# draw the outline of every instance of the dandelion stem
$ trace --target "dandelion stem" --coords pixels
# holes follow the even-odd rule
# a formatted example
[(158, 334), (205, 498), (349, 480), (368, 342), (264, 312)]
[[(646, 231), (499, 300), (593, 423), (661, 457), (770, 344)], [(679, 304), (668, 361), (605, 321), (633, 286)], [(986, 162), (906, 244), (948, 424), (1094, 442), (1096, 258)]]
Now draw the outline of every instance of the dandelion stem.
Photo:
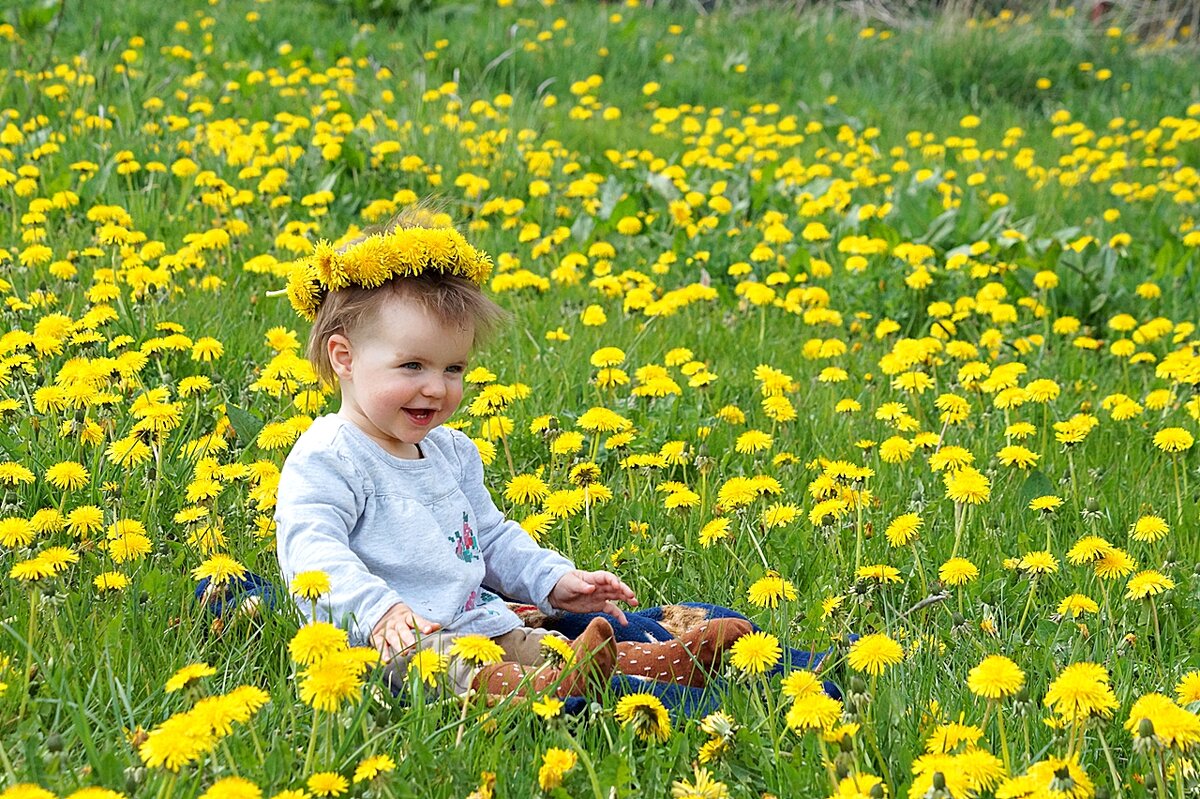
[(753, 531), (753, 525), (747, 525), (747, 532), (761, 559), (765, 569), (770, 570), (770, 565)]
[(1032, 606), (1038, 583), (1038, 576), (1034, 575), (1031, 579), (1030, 590), (1029, 595), (1018, 625), (1018, 634), (1022, 631), (1029, 611)]
[[(872, 724), (868, 729), (867, 739), (879, 767), (883, 774), (889, 793), (893, 791), (895, 784), (890, 773), (890, 768), (880, 749), (875, 732), (875, 728)], [(877, 701), (877, 697), (873, 695), (872, 702)]]
[(911, 545), (915, 562), (921, 582), (922, 590), (922, 596), (928, 596), (929, 592), (928, 586), (928, 582), (923, 565), (921, 555), (917, 547), (915, 538)]
[(965, 515), (963, 503), (956, 502), (954, 506), (955, 538), (952, 550), (951, 558), (956, 557), (960, 546), (963, 529), (965, 525)]
[(1178, 464), (1178, 456), (1172, 457), (1172, 467), (1177, 505), (1177, 524), (1182, 524), (1183, 518), (1183, 509), (1182, 496)]
[(838, 785), (832, 762), (829, 757), (827, 748), (823, 738), (819, 733), (816, 736), (820, 750), (822, 763), (826, 769), (834, 794), (837, 795), (838, 791)]
[(0, 764), (2, 764), (10, 784), (14, 784), (18, 781), (17, 777), (2, 741), (0, 741)]
[(1157, 612), (1156, 604), (1152, 595), (1147, 597), (1150, 605), (1154, 628), (1154, 635), (1155, 647), (1158, 656), (1157, 661), (1161, 669), (1164, 662), (1162, 652), (1161, 633), (1159, 619)]
[(314, 707), (313, 718), (309, 744), (304, 764), (304, 772), (306, 775), (310, 773), (315, 752), (319, 729), (320, 711)]
[(34, 582), (30, 590), (30, 610), (26, 641), (26, 660), (23, 672), (24, 688), (18, 712), (17, 721), (22, 720), (27, 706), (32, 680), (32, 671), (34, 655), (34, 638), (36, 634), (37, 613), (40, 596), (40, 592)]
[(1006, 773), (1010, 776), (1012, 775), (1011, 759), (1007, 739), (1007, 734), (1004, 719), (1004, 708), (997, 705), (996, 710), (996, 714), (998, 729), (1000, 735), (1003, 759)]
[(461, 745), (465, 727), (465, 723), (469, 705), (469, 694), (463, 696), (460, 716), (455, 741), (456, 748)]
[(506, 435), (501, 431), (500, 437), (505, 455), (507, 464), (511, 478), (515, 479), (516, 475), (515, 469), (510, 447)]
[(1167, 793), (1166, 786), (1167, 774), (1165, 758), (1165, 751), (1160, 748), (1158, 752), (1157, 764), (1151, 765), (1157, 765), (1156, 786), (1159, 799), (1167, 799)]
[(164, 781), (160, 787), (157, 797), (157, 799), (170, 799), (176, 782), (178, 778), (177, 772), (172, 772), (165, 782)]
[(860, 496), (856, 503), (856, 535), (855, 558), (855, 571), (861, 566), (861, 556), (863, 544), (862, 504)]
[(576, 740), (569, 732), (563, 729), (563, 733), (571, 747), (576, 753), (583, 764), (592, 788), (595, 799), (604, 799), (596, 771), (590, 757), (587, 752)]
[(1111, 778), (1113, 782), (1113, 788), (1116, 793), (1117, 799), (1123, 799), (1124, 795), (1120, 775), (1102, 729), (1097, 727), (1100, 742), (1109, 768)]

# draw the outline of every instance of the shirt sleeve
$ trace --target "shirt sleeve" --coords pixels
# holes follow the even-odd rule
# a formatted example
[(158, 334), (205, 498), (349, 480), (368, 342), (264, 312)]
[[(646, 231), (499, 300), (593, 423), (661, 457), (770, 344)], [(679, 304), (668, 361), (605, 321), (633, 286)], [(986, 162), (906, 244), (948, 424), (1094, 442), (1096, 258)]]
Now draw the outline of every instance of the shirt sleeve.
[(549, 594), (562, 576), (575, 568), (571, 561), (555, 551), (542, 547), (516, 522), (507, 518), (496, 506), (484, 482), (483, 465), (477, 448), (471, 440), (454, 430), (454, 446), (462, 468), (460, 486), (475, 512), (479, 540), (486, 569), (484, 584), (513, 600), (534, 603), (544, 613), (557, 616), (561, 612), (549, 605)]
[[(371, 573), (350, 547), (349, 538), (364, 510), (366, 497), (363, 480), (351, 462), (330, 447), (316, 447), (290, 455), (281, 473), (276, 510), (278, 559), (284, 579), (289, 582), (298, 572), (320, 570), (328, 576), (331, 588), (330, 595), (318, 601), (317, 617), (347, 629), (353, 642), (367, 642), (374, 625), (390, 607), (403, 600), (383, 579)], [(300, 601), (299, 605), (306, 614), (311, 613), (311, 605)]]

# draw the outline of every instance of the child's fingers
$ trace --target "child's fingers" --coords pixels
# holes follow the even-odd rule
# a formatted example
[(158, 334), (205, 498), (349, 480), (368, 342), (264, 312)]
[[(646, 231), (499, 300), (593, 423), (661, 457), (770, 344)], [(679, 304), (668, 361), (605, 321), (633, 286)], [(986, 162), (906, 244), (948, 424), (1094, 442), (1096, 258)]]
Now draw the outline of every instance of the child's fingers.
[(385, 634), (387, 643), (392, 649), (394, 653), (398, 654), (412, 644), (411, 633), (406, 634), (405, 627), (389, 626)]
[(616, 618), (622, 626), (626, 626), (628, 624), (628, 620), (623, 610), (611, 601), (607, 601), (604, 606), (603, 612)]

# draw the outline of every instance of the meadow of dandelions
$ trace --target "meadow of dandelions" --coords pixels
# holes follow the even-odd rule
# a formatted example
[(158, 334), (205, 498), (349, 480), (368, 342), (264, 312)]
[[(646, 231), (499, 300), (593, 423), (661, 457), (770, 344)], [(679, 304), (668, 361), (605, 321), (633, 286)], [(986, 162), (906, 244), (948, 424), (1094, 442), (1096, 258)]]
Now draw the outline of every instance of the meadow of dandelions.
[[(1190, 30), (1126, 31), (1116, 16), (1087, 21), (1070, 6), (1048, 14), (879, 23), (754, 5), (707, 14), (687, 4), (569, 4), (512, 0), (410, 11), (370, 3), (375, 18), (351, 19), (355, 4), (218, 0), (172, 4), (121, 2), (105, 12), (35, 3), (0, 16), (0, 220), (0, 297), (0, 768), (3, 799), (35, 797), (618, 796), (727, 797), (1175, 797), (1200, 792), (1198, 537), (1200, 102)], [(649, 693), (607, 697), (570, 716), (554, 695), (486, 701), (441, 692), (446, 660), (433, 652), (414, 659), (399, 696), (379, 683), (379, 656), (328, 624), (301, 625), (293, 604), (320, 604), (330, 585), (318, 570), (281, 583), (272, 545), (276, 484), (290, 444), (337, 400), (303, 358), (307, 326), (278, 294), (299, 259), (431, 196), (496, 263), (488, 289), (514, 320), (472, 363), (457, 425), (478, 443), (496, 501), (535, 538), (589, 567), (619, 571), (647, 606), (697, 600), (733, 607), (761, 627), (735, 644), (702, 712), (674, 714)], [(822, 671), (774, 670), (790, 649), (825, 653)], [(500, 657), (489, 640), (464, 638), (452, 654), (486, 664)], [(254, 574), (275, 585), (241, 601), (223, 592)]]

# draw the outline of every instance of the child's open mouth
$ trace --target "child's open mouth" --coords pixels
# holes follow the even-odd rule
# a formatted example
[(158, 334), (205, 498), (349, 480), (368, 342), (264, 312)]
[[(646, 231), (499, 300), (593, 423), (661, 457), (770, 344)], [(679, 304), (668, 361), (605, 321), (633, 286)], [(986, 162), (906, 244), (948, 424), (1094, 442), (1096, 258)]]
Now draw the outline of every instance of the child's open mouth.
[(419, 425), (423, 425), (427, 424), (432, 420), (434, 413), (434, 409), (408, 408), (403, 409), (413, 422)]

